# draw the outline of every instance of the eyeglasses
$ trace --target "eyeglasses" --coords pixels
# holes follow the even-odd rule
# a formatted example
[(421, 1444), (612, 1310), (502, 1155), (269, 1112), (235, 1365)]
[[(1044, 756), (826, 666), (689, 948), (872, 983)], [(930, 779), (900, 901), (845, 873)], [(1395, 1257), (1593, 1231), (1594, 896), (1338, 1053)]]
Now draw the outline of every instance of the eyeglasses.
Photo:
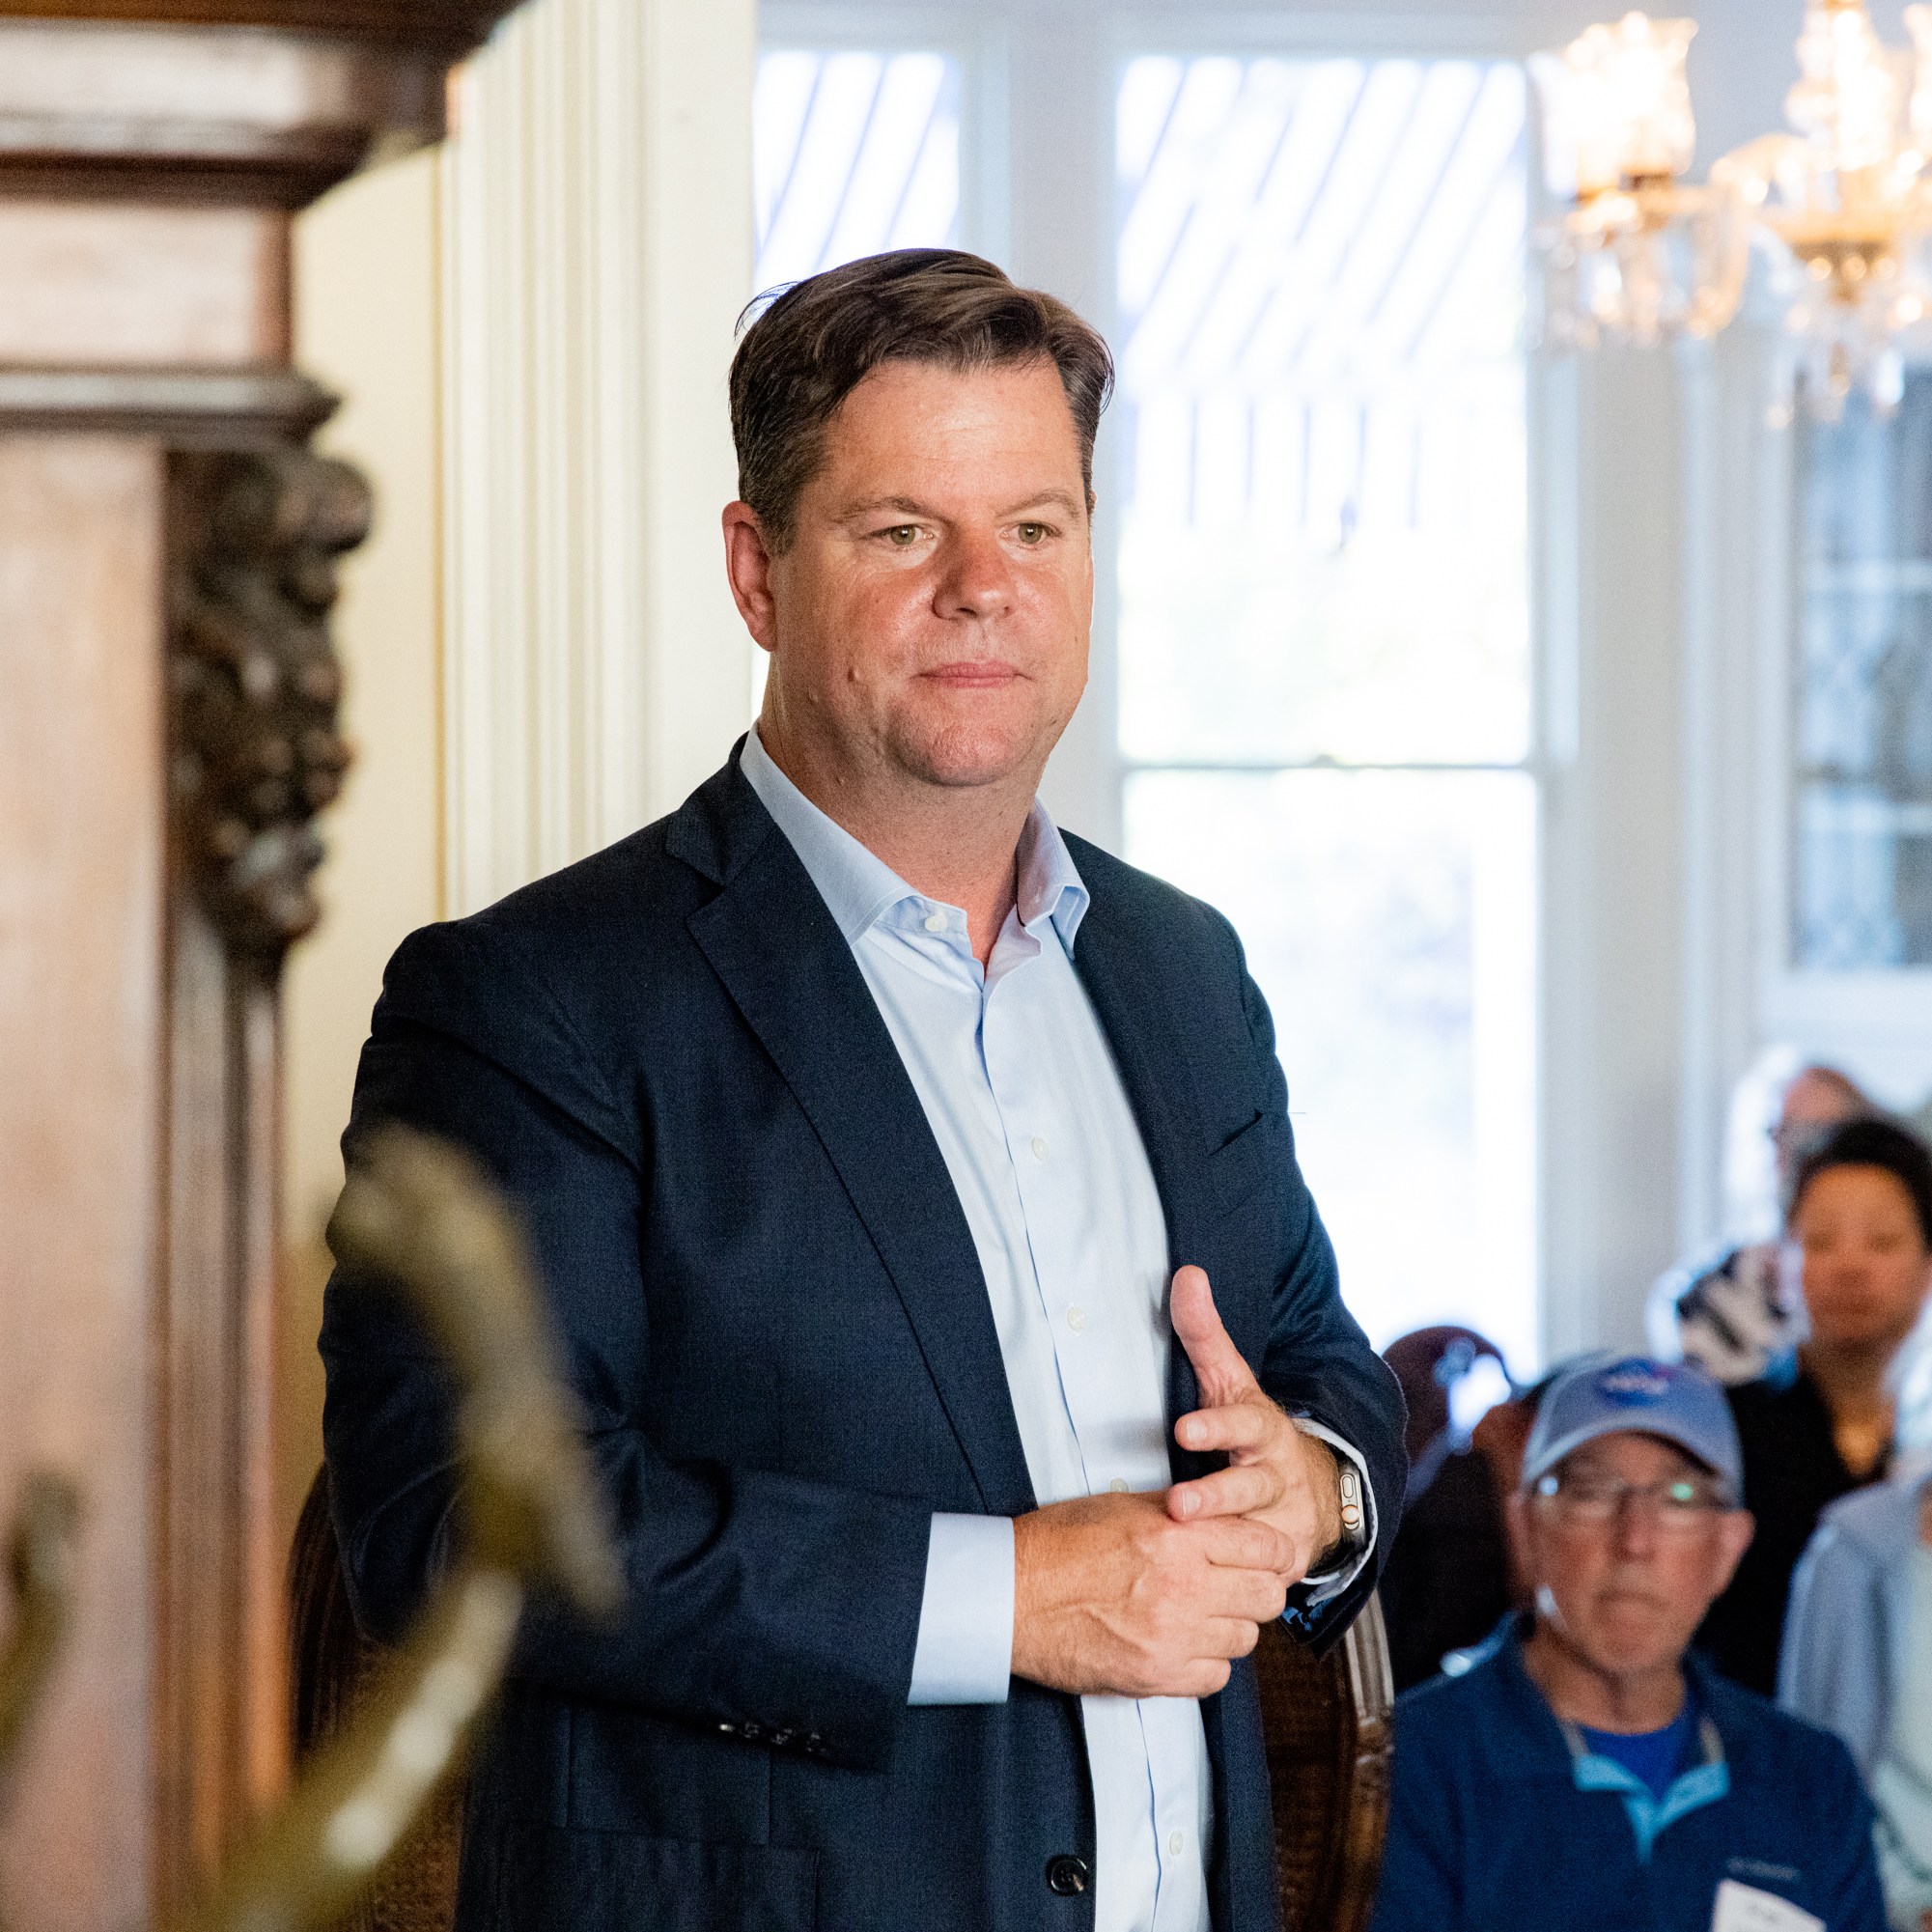
[(1687, 1533), (1701, 1527), (1713, 1515), (1729, 1511), (1733, 1503), (1722, 1490), (1694, 1478), (1678, 1477), (1638, 1485), (1598, 1475), (1565, 1475), (1554, 1471), (1541, 1477), (1535, 1485), (1536, 1496), (1550, 1500), (1566, 1520), (1582, 1526), (1601, 1527), (1619, 1520), (1625, 1507), (1640, 1505), (1662, 1531)]

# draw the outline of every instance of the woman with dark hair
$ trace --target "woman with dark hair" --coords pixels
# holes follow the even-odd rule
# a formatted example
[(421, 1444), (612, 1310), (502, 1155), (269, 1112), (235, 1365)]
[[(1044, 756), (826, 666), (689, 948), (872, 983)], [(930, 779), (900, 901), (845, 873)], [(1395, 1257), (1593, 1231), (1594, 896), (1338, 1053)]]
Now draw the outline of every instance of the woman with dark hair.
[(1849, 1121), (1806, 1156), (1797, 1168), (1786, 1234), (1802, 1253), (1802, 1289), (1809, 1330), (1795, 1351), (1760, 1379), (1728, 1390), (1743, 1448), (1746, 1505), (1757, 1519), (1755, 1539), (1699, 1632), (1698, 1644), (1722, 1673), (1768, 1695), (1773, 1694), (1792, 1573), (1825, 1508), (1842, 1495), (1886, 1477), (1891, 1465), (1894, 1418), (1890, 1373), (1932, 1290), (1932, 1155), (1917, 1136), (1889, 1121)]

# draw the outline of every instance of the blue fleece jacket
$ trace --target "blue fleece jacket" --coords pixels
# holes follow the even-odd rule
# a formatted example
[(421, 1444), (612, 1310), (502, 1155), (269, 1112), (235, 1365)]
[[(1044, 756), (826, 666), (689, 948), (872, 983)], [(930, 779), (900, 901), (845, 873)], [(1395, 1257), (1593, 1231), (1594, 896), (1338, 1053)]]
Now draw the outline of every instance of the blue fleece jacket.
[(1523, 1667), (1520, 1628), (1513, 1619), (1498, 1632), (1464, 1674), (1420, 1685), (1397, 1701), (1388, 1842), (1372, 1932), (1709, 1932), (1719, 1886), (1726, 1881), (1778, 1896), (1821, 1920), (1830, 1932), (1885, 1932), (1885, 1915), (1872, 1850), (1870, 1806), (1842, 1743), (1714, 1674), (1693, 1655), (1685, 1664), (1704, 1724), (1699, 1756), (1659, 1802), (1621, 1768), (1574, 1745)]

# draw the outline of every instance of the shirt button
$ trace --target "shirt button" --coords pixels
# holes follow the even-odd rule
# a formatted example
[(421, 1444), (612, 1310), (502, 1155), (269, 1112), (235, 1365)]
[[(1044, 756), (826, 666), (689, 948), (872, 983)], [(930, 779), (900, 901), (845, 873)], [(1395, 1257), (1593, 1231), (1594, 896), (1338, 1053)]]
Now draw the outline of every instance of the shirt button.
[(1030, 1149), (1035, 1160), (1043, 1162), (1048, 1159), (1049, 1151), (1048, 1143), (1043, 1137), (1035, 1136), (1030, 1141)]
[(1184, 1834), (1179, 1831), (1174, 1831), (1170, 1835), (1168, 1842), (1168, 1848), (1171, 1855), (1177, 1857), (1182, 1854), (1185, 1843)]
[(1077, 1332), (1082, 1330), (1086, 1324), (1086, 1315), (1084, 1310), (1077, 1306), (1069, 1308), (1066, 1318), (1069, 1329)]
[(1109, 1492), (1115, 1494), (1124, 1494), (1128, 1492), (1130, 1486), (1125, 1478), (1115, 1477), (1108, 1484)]
[(928, 914), (923, 922), (926, 932), (937, 935), (947, 931), (948, 921), (945, 914), (936, 910)]

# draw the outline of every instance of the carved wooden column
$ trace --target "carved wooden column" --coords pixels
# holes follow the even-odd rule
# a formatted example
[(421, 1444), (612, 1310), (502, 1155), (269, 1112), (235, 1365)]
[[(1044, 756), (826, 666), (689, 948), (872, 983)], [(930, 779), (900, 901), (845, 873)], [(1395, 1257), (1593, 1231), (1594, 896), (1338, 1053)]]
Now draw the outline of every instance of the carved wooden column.
[(447, 69), (508, 9), (508, 0), (111, 0), (58, 6), (0, 0), (0, 1516), (31, 1465), (69, 1470), (88, 1495), (79, 1631), (0, 1820), (0, 1882), (14, 1923), (46, 1932), (131, 1928), (182, 1897), (279, 1786), (284, 1773), (282, 1562), (271, 1512), (279, 972), (285, 949), (315, 922), (313, 817), (345, 766), (326, 625), (336, 557), (359, 540), (370, 510), (360, 480), (304, 448), (331, 401), (289, 368), (289, 224), (295, 210), (374, 154), (439, 137)]

